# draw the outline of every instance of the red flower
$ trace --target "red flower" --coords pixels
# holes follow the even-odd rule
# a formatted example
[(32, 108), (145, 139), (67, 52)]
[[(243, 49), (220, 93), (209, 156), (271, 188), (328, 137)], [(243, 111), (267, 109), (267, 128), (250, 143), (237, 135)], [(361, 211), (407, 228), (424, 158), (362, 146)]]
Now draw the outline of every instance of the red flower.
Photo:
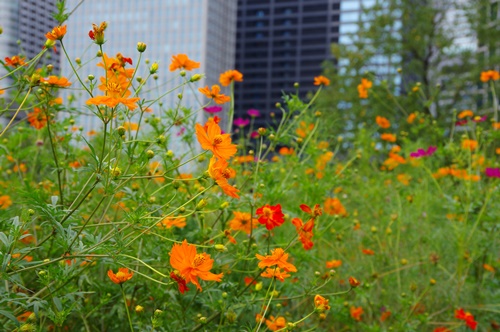
[(170, 277), (171, 278), (178, 283), (178, 288), (181, 294), (184, 294), (185, 291), (189, 291), (189, 289), (186, 284), (186, 281), (180, 274), (177, 270), (171, 272)]
[(455, 318), (459, 319), (464, 320), (466, 325), (472, 330), (476, 330), (477, 326), (478, 323), (475, 321), (474, 317), (470, 312), (466, 312), (461, 308), (457, 309), (459, 310), (455, 310)]
[(259, 223), (264, 224), (268, 230), (272, 230), (275, 227), (282, 225), (284, 222), (284, 215), (282, 212), (280, 203), (275, 206), (271, 206), (267, 204), (256, 210), (256, 214), (260, 216), (258, 219)]

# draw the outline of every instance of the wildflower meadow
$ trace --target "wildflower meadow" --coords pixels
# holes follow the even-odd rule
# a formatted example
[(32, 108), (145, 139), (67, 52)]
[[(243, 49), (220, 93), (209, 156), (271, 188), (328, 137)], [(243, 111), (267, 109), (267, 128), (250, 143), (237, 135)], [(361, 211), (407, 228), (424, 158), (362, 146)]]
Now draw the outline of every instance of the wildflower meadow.
[[(146, 60), (148, 48), (157, 46), (138, 42), (136, 54), (107, 54), (107, 22), (90, 25), (88, 59), (74, 60), (79, 54), (68, 54), (63, 41), (70, 32), (62, 22), (46, 35), (45, 48), (32, 60), (15, 53), (0, 62), (8, 72), (0, 81), (0, 115), (7, 120), (0, 130), (0, 331), (492, 331), (500, 329), (500, 221), (500, 127), (497, 92), (500, 74), (491, 68), (481, 68), (482, 73), (471, 84), (482, 87), (486, 96), (481, 108), (458, 109), (437, 120), (422, 109), (390, 106), (391, 112), (372, 106), (381, 100), (390, 105), (400, 98), (369, 72), (356, 79), (356, 107), (367, 114), (349, 135), (332, 130), (336, 116), (320, 98), (337, 94), (327, 73), (310, 73), (316, 89), (305, 96), (293, 93), (283, 95), (266, 126), (255, 127), (262, 111), (253, 109), (243, 118), (235, 117), (234, 86), (245, 80), (245, 73), (229, 67), (218, 77), (205, 78), (214, 85), (201, 86), (200, 62), (186, 54), (171, 54), (169, 65)], [(55, 47), (73, 69), (71, 77), (55, 76), (52, 66), (38, 61)], [(155, 94), (149, 93), (158, 75), (182, 78), (182, 83), (171, 91), (155, 88)], [(64, 88), (82, 92), (82, 108), (59, 96)], [(91, 58), (100, 60), (93, 76), (81, 77), (78, 70)], [(98, 129), (79, 126), (80, 113), (90, 114), (98, 120)], [(197, 94), (200, 105), (186, 105), (182, 98), (188, 88)], [(416, 84), (405, 93), (427, 101), (434, 97), (425, 94)], [(166, 107), (161, 101), (168, 95), (176, 95), (176, 107)]]

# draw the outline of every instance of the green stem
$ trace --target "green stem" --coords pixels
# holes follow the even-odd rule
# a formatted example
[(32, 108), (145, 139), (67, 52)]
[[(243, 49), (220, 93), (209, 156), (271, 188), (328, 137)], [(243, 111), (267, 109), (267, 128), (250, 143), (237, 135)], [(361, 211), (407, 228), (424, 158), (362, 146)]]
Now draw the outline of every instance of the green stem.
[(60, 41), (61, 47), (72, 69), (80, 83), (83, 87), (89, 94), (92, 98), (93, 96), (93, 94), (92, 93), (83, 82), (77, 72), (73, 65), (73, 64), (66, 50), (62, 41), (61, 39)]
[(120, 286), (122, 292), (124, 303), (126, 310), (127, 315), (130, 328), (130, 329), (132, 332), (134, 331), (131, 319), (130, 314), (127, 303), (126, 298), (125, 292), (121, 283)]

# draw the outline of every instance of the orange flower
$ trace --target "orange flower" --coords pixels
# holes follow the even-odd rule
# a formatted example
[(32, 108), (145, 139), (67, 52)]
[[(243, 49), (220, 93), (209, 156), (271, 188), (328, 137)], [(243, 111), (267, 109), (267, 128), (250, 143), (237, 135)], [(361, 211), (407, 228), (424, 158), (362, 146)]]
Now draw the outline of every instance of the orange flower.
[(408, 124), (412, 124), (416, 118), (416, 114), (415, 113), (411, 113), (407, 118), (407, 122)]
[(350, 309), (350, 314), (353, 319), (357, 321), (361, 321), (362, 318), (361, 317), (364, 311), (363, 311), (362, 307), (357, 307), (351, 306)]
[(39, 108), (35, 107), (32, 112), (27, 114), (27, 119), (30, 124), (30, 126), (34, 127), (36, 129), (41, 129), (45, 127), (47, 123), (47, 117), (43, 111)]
[(292, 155), (294, 153), (294, 149), (293, 148), (283, 147), (281, 149), (280, 147), (279, 154), (282, 155)]
[(210, 258), (210, 255), (203, 253), (197, 254), (196, 246), (187, 243), (187, 240), (184, 240), (181, 245), (175, 243), (170, 253), (170, 263), (173, 268), (179, 271), (179, 273), (186, 281), (194, 284), (200, 292), (202, 289), (198, 281), (198, 277), (203, 280), (221, 281), (224, 273), (214, 274), (208, 271), (212, 269), (214, 260)]
[(116, 274), (110, 269), (107, 274), (111, 281), (115, 283), (116, 284), (121, 284), (129, 280), (133, 277), (133, 272), (129, 272), (129, 268), (119, 268), (118, 272)]
[(363, 78), (362, 77), (361, 82), (357, 87), (358, 90), (359, 98), (364, 99), (368, 98), (368, 88), (369, 90), (372, 86), (372, 82), (367, 79)]
[(461, 119), (465, 118), (466, 117), (473, 117), (474, 113), (470, 110), (465, 110), (463, 111), (458, 114), (458, 118)]
[(387, 320), (391, 315), (392, 313), (389, 311), (385, 311), (381, 314), (380, 318), (381, 322), (383, 322)]
[(267, 268), (266, 271), (261, 274), (262, 277), (267, 278), (275, 278), (284, 283), (285, 279), (291, 276), (287, 271), (280, 271), (280, 268), (278, 267), (274, 267), (276, 268)]
[(227, 160), (237, 152), (237, 148), (235, 144), (231, 144), (231, 139), (230, 134), (221, 134), (221, 129), (217, 123), (211, 118), (207, 122), (204, 127), (199, 124), (196, 124), (195, 128), (198, 141), (203, 149), (212, 151), (212, 152), (217, 158)]
[(186, 54), (180, 54), (172, 56), (172, 60), (169, 69), (170, 71), (174, 71), (178, 69), (182, 69), (190, 71), (191, 70), (200, 67), (200, 63), (190, 60)]
[(258, 222), (265, 225), (267, 230), (271, 230), (276, 227), (282, 225), (284, 222), (284, 215), (282, 212), (280, 203), (274, 206), (267, 204), (256, 210), (256, 214), (259, 215)]
[(342, 265), (342, 261), (340, 260), (330, 260), (332, 261), (327, 261), (326, 264), (326, 268), (336, 268), (341, 266)]
[(184, 217), (166, 217), (158, 223), (157, 226), (161, 228), (168, 229), (172, 228), (173, 227), (184, 228), (186, 225), (186, 218)]
[(93, 29), (89, 31), (89, 37), (93, 40), (94, 40), (97, 45), (101, 45), (105, 43), (104, 36), (104, 32), (107, 27), (107, 22), (101, 22), (101, 23), (98, 27), (96, 24), (92, 24)]
[(489, 70), (487, 71), (481, 72), (480, 80), (485, 83), (489, 81), (490, 80), (499, 80), (500, 78), (500, 73), (497, 71), (493, 70)]
[(302, 243), (305, 250), (309, 250), (312, 249), (313, 245), (312, 239), (313, 235), (312, 228), (313, 230), (314, 224), (314, 218), (312, 218), (307, 222), (304, 224), (302, 220), (299, 218), (293, 218), (292, 223), (296, 228), (297, 234), (298, 232), (299, 239)]
[(280, 330), (286, 327), (287, 323), (285, 318), (281, 316), (275, 318), (275, 317), (271, 315), (270, 318), (271, 319), (266, 319), (266, 324), (269, 330), (274, 331)]
[(329, 302), (329, 300), (325, 298), (320, 295), (316, 295), (314, 299), (314, 304), (317, 311), (322, 312), (326, 311), (330, 309)]
[(34, 313), (30, 311), (29, 311), (27, 312), (26, 312), (16, 317), (19, 322), (26, 322), (29, 317)]
[(256, 228), (258, 224), (258, 220), (251, 217), (250, 213), (241, 212), (235, 211), (233, 211), (234, 217), (233, 219), (229, 221), (229, 226), (232, 230), (245, 232), (246, 234), (250, 234), (252, 228)]
[(492, 125), (493, 129), (498, 130), (500, 129), (500, 122), (493, 122)]
[(314, 123), (306, 124), (306, 122), (305, 121), (301, 121), (299, 124), (299, 128), (296, 129), (296, 133), (299, 137), (304, 138), (314, 129)]
[(15, 172), (19, 172), (19, 171), (26, 174), (27, 170), (26, 164), (22, 163), (17, 164), (19, 165), (16, 164), (13, 168), (14, 173)]
[(128, 90), (129, 84), (129, 80), (125, 76), (121, 75), (110, 75), (107, 79), (107, 81), (105, 77), (101, 77), (101, 85), (99, 85), (99, 89), (107, 94), (103, 96), (98, 96), (91, 98), (87, 100), (86, 104), (101, 105), (105, 105), (112, 108), (116, 107), (119, 103), (123, 104), (131, 110), (134, 110), (137, 106), (136, 102), (140, 100), (140, 97), (130, 98), (126, 98), (132, 93)]
[(485, 263), (484, 265), (483, 263), (483, 268), (488, 271), (493, 273), (495, 272), (495, 268), (494, 267), (490, 265)]
[(137, 123), (128, 122), (124, 122), (123, 124), (123, 128), (124, 126), (125, 130), (136, 131), (138, 130), (139, 126)]
[(12, 204), (13, 203), (10, 197), (11, 196), (5, 195), (1, 195), (0, 198), (0, 209), (5, 209), (9, 208)]
[(375, 253), (373, 250), (369, 249), (362, 249), (362, 253), (366, 255), (374, 255)]
[(330, 80), (324, 76), (323, 75), (319, 75), (321, 76), (314, 77), (314, 82), (313, 84), (317, 86), (321, 85), (328, 86), (330, 85)]
[(65, 34), (66, 34), (67, 26), (65, 25), (63, 26), (56, 26), (52, 31), (45, 34), (46, 38), (53, 41), (60, 40), (62, 40)]
[(243, 74), (240, 72), (236, 70), (229, 70), (225, 72), (220, 74), (219, 82), (220, 82), (222, 86), (226, 86), (230, 85), (232, 81), (238, 82), (242, 82), (243, 80)]
[(256, 254), (257, 259), (259, 259), (258, 267), (262, 269), (266, 267), (271, 267), (275, 265), (287, 272), (298, 272), (295, 266), (287, 261), (289, 255), (281, 248), (277, 248), (271, 251), (271, 255), (264, 256)]
[(6, 66), (17, 67), (26, 65), (25, 64), (25, 60), (24, 62), (25, 57), (21, 57), (16, 55), (10, 58), (9, 57), (5, 57), (5, 62)]
[(360, 284), (360, 282), (355, 278), (351, 276), (350, 278), (349, 276), (349, 283), (352, 288), (355, 288), (359, 286)]
[(396, 135), (388, 133), (385, 133), (381, 134), (380, 138), (385, 141), (395, 143), (397, 139)]
[(228, 167), (228, 162), (223, 159), (217, 159), (214, 155), (210, 161), (209, 165), (208, 172), (211, 178), (215, 180), (216, 182), (226, 195), (235, 198), (239, 198), (238, 194), (239, 190), (233, 186), (228, 183), (228, 179), (235, 177), (236, 173), (234, 170)]
[(397, 180), (401, 183), (406, 186), (408, 186), (411, 178), (409, 175), (402, 173), (397, 175)]
[(326, 214), (331, 215), (338, 215), (344, 217), (348, 216), (347, 215), (347, 211), (346, 210), (338, 198), (327, 198), (324, 203), (324, 210)]
[(50, 85), (61, 87), (67, 87), (71, 86), (72, 83), (68, 81), (68, 79), (64, 77), (58, 78), (60, 77), (54, 76), (49, 76), (49, 78), (47, 79), (42, 78), (41, 77), (40, 82), (44, 82)]
[(478, 143), (476, 140), (464, 139), (461, 144), (462, 148), (467, 150), (471, 150), (472, 151), (476, 149), (478, 145)]
[(197, 89), (207, 97), (211, 99), (213, 99), (216, 104), (223, 104), (230, 101), (231, 99), (230, 97), (223, 94), (220, 94), (220, 87), (217, 85), (212, 85), (211, 90), (207, 85), (206, 87)]
[(78, 161), (72, 161), (74, 162), (70, 162), (69, 161), (68, 166), (74, 168), (78, 168), (82, 166), (80, 162)]
[(390, 122), (387, 118), (379, 116), (376, 117), (376, 122), (381, 128), (386, 129), (390, 127), (391, 126)]

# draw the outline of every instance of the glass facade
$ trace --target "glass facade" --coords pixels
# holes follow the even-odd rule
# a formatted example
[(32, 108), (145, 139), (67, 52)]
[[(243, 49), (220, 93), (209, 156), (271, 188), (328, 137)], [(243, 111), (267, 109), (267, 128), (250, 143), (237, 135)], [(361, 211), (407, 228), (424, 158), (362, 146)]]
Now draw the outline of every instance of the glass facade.
[[(132, 58), (134, 67), (137, 65), (139, 54), (136, 48), (137, 41), (147, 43), (147, 49), (143, 54), (143, 59), (149, 59), (151, 63), (159, 62), (158, 80), (146, 87), (144, 91), (151, 89), (150, 97), (154, 98), (181, 84), (181, 78), (168, 70), (172, 55), (183, 53), (188, 55), (190, 59), (201, 62), (201, 67), (192, 72), (206, 74), (207, 79), (203, 79), (197, 86), (216, 83), (220, 72), (234, 68), (236, 13), (236, 2), (221, 0), (146, 0), (142, 1), (130, 0), (88, 0), (83, 2), (68, 20), (68, 31), (64, 40), (69, 56), (73, 59), (80, 56), (83, 66), (77, 70), (84, 80), (90, 73), (97, 77), (102, 75), (102, 69), (95, 65), (101, 60), (95, 57), (98, 47), (90, 40), (88, 33), (93, 25), (105, 21), (109, 24), (105, 34), (106, 43), (102, 47), (107, 56), (115, 56), (119, 51), (123, 56)], [(184, 89), (183, 107), (199, 107), (200, 94), (194, 89)], [(79, 124), (84, 127), (84, 132), (99, 129), (101, 124), (95, 116), (82, 118)], [(79, 96), (77, 104), (85, 111), (84, 101), (88, 98), (84, 90), (66, 91), (66, 96), (71, 93)], [(177, 101), (177, 93), (171, 93), (161, 100), (165, 108), (174, 106)], [(63, 61), (62, 75), (71, 76), (72, 71), (68, 63)], [(77, 0), (68, 0), (68, 8), (73, 8), (81, 2)], [(142, 63), (138, 75), (146, 77), (148, 72)]]
[(260, 110), (266, 115), (258, 119), (256, 125), (264, 124), (269, 121), (269, 113), (276, 110), (275, 103), (281, 101), (282, 93), (295, 91), (292, 84), (297, 81), (300, 85), (299, 92), (302, 96), (315, 89), (313, 85), (313, 77), (322, 73), (322, 63), (326, 60), (333, 60), (331, 54), (330, 47), (332, 43), (337, 43), (339, 38), (339, 26), (340, 0), (238, 0), (238, 7), (237, 48), (236, 68), (244, 74), (245, 81), (236, 85), (236, 112), (242, 117), (248, 109), (255, 108)]

